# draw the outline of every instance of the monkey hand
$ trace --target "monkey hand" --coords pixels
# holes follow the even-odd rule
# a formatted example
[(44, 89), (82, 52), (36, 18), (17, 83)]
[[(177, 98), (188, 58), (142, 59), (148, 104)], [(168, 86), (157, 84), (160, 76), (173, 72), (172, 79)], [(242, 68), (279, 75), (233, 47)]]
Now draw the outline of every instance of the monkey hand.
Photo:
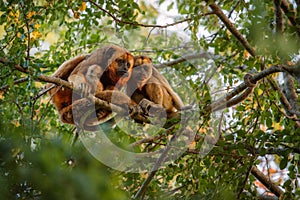
[(79, 86), (79, 88), (81, 92), (81, 97), (84, 98), (88, 97), (91, 93), (92, 95), (92, 87), (87, 83), (81, 83)]
[(136, 121), (138, 123), (142, 123), (140, 124), (146, 123), (150, 123), (150, 121), (147, 117), (147, 116), (144, 115), (144, 112), (140, 105), (135, 105), (133, 106), (129, 106), (129, 111), (130, 117)]
[(80, 93), (80, 96), (83, 98), (87, 97), (91, 92), (92, 89), (85, 79), (83, 75), (79, 74), (73, 74), (75, 75), (71, 75), (68, 79), (68, 81), (72, 83), (73, 87), (74, 90)]
[(165, 112), (165, 109), (161, 106), (157, 104), (154, 103), (154, 102), (147, 100), (149, 99), (143, 98), (139, 103), (139, 104), (141, 107), (143, 111), (143, 113), (147, 116), (153, 117), (156, 116), (156, 117), (162, 115), (160, 114)]

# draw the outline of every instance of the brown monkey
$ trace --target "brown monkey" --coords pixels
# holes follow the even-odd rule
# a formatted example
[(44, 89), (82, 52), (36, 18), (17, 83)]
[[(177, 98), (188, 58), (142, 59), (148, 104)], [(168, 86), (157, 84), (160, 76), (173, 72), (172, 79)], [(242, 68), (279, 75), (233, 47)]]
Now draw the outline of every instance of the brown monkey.
[[(116, 90), (110, 90), (113, 89), (118, 89), (127, 83), (130, 77), (133, 66), (134, 58), (128, 51), (115, 45), (109, 45), (98, 49), (88, 56), (84, 55), (76, 57), (62, 64), (52, 76), (58, 77), (71, 82), (75, 88), (82, 90), (82, 94), (80, 95), (74, 93), (70, 90), (66, 88), (58, 86), (48, 92), (52, 96), (52, 100), (58, 110), (61, 121), (67, 123), (74, 124), (72, 109), (74, 106), (82, 111), (86, 107), (90, 107), (88, 99), (82, 99), (82, 97), (91, 92), (95, 92), (97, 98), (110, 102), (112, 102), (112, 95), (116, 99), (114, 103), (123, 106), (132, 106), (136, 105), (128, 96)], [(90, 125), (95, 125), (97, 120), (100, 123), (113, 113), (110, 111), (96, 110), (97, 119), (93, 120), (89, 119), (89, 124), (84, 128), (88, 130)]]
[[(184, 105), (182, 101), (179, 96), (175, 93), (168, 82), (163, 76), (152, 64), (151, 58), (144, 56), (134, 56), (134, 66), (131, 79), (128, 82), (126, 92), (128, 96), (131, 96), (132, 100), (139, 104), (144, 104), (144, 98), (149, 100), (154, 103), (159, 105), (165, 109), (168, 118), (171, 118), (177, 111), (182, 109)], [(145, 107), (145, 104), (140, 106)]]

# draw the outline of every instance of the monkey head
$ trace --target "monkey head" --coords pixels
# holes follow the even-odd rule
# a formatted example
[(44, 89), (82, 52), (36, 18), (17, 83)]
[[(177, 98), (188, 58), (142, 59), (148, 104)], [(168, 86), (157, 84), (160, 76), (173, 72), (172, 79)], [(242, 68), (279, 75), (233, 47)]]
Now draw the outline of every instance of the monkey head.
[(104, 72), (102, 78), (101, 76), (101, 81), (104, 85), (105, 87), (110, 86), (112, 86), (118, 88), (118, 89), (122, 87), (127, 83), (131, 76), (134, 62), (134, 58), (133, 57), (130, 53), (127, 52), (117, 58), (108, 66)]
[(152, 64), (152, 59), (150, 57), (142, 55), (138, 56), (134, 56), (134, 67), (139, 66), (145, 64)]
[(140, 90), (147, 82), (151, 77), (152, 75), (152, 69), (151, 58), (144, 56), (135, 56), (134, 59), (134, 65), (131, 78), (128, 84), (129, 85), (131, 85), (131, 87), (135, 86)]

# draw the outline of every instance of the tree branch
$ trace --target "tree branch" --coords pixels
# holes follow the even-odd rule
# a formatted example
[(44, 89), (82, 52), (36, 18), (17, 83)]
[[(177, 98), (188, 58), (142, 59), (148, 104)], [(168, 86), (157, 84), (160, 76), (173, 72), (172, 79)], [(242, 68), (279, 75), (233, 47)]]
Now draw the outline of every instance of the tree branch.
[(278, 197), (274, 195), (275, 196), (271, 196), (266, 194), (262, 194), (258, 196), (258, 198), (257, 196), (258, 200), (279, 200), (279, 198)]
[[(234, 101), (230, 101), (232, 98), (240, 93), (248, 87), (246, 83), (244, 82), (242, 83), (236, 87), (231, 91), (224, 96), (220, 98), (203, 109), (207, 112), (216, 111), (214, 110), (219, 109), (232, 106), (238, 103), (239, 103), (242, 98), (234, 99), (232, 100)], [(259, 81), (261, 79), (266, 77), (271, 74), (279, 72), (285, 72), (288, 70), (293, 70), (284, 65), (275, 65), (258, 73), (252, 76), (249, 80), (250, 82), (255, 83)]]
[(252, 167), (251, 165), (250, 167), (248, 167), (245, 178), (244, 177), (243, 184), (240, 189), (237, 195), (237, 199), (240, 199), (240, 197), (245, 188), (247, 184), (247, 182), (251, 173)]
[[(28, 81), (30, 79), (27, 77), (23, 78), (21, 78), (17, 80), (16, 79), (13, 83), (14, 85)], [(0, 88), (0, 92), (4, 92), (5, 91), (9, 88), (9, 84), (7, 84), (5, 85)]]
[[(277, 148), (268, 148), (264, 150), (265, 154), (274, 155), (279, 155), (279, 156), (283, 154), (289, 150), (292, 150), (291, 154), (292, 153), (300, 153), (300, 149), (298, 148), (286, 146), (283, 144), (280, 145), (285, 146), (285, 148), (281, 147)], [(260, 155), (262, 151), (258, 148), (249, 147), (249, 146), (247, 147), (246, 145), (246, 149), (253, 154)]]
[(282, 34), (284, 30), (284, 26), (283, 15), (280, 5), (282, 0), (273, 0), (275, 12), (276, 26), (276, 31), (278, 34)]
[[(296, 17), (296, 11), (291, 11), (289, 8), (289, 3), (284, 0), (281, 0), (281, 8), (284, 12), (291, 24), (293, 26), (297, 29), (297, 34), (300, 39), (300, 28), (297, 22)], [(293, 15), (291, 14), (294, 13)]]
[(228, 29), (238, 40), (253, 57), (256, 55), (255, 51), (252, 47), (239, 31), (237, 30), (233, 24), (229, 19), (215, 3), (211, 3), (209, 2), (211, 1), (206, 1), (211, 4), (209, 4), (209, 6), (213, 11), (220, 19), (225, 25)]
[(283, 90), (285, 95), (291, 106), (291, 109), (299, 113), (298, 96), (296, 93), (296, 91), (293, 77), (289, 74), (287, 73), (283, 73), (284, 81)]
[[(288, 116), (294, 119), (294, 118), (298, 118), (294, 115), (296, 114), (287, 98), (286, 97), (276, 82), (271, 78), (269, 81), (270, 84), (273, 89), (279, 92), (280, 96), (280, 102), (282, 103), (286, 113), (287, 113)], [(295, 122), (295, 124), (298, 128), (300, 127), (300, 123), (299, 122)]]
[(254, 176), (265, 186), (273, 193), (278, 197), (279, 197), (285, 193), (274, 183), (270, 180), (270, 178), (265, 175), (260, 171), (258, 169), (256, 166), (253, 166), (251, 170), (252, 175)]
[(5, 64), (9, 64), (14, 65), (15, 68), (19, 71), (25, 73), (29, 73), (28, 69), (26, 69), (19, 65), (9, 61), (6, 59), (2, 57), (0, 57), (0, 63)]
[(157, 172), (160, 167), (163, 163), (168, 153), (172, 147), (173, 143), (181, 134), (184, 130), (186, 128), (181, 128), (181, 130), (175, 132), (173, 136), (171, 138), (169, 143), (168, 143), (163, 151), (159, 157), (156, 161), (154, 165), (149, 173), (147, 177), (142, 184), (140, 188), (134, 197), (134, 199), (140, 199), (143, 195), (145, 192), (147, 187)]
[(281, 145), (289, 149), (292, 149), (293, 151), (294, 152), (300, 154), (300, 148), (294, 147), (292, 147), (284, 143), (280, 143)]

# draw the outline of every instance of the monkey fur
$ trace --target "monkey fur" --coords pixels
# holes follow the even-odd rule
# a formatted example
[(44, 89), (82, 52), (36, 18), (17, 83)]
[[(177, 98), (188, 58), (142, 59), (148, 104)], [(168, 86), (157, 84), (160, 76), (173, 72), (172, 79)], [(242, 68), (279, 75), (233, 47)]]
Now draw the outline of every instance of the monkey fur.
[(182, 109), (185, 106), (179, 96), (175, 93), (168, 82), (165, 78), (152, 64), (151, 58), (144, 56), (134, 56), (134, 65), (132, 74), (131, 79), (127, 82), (126, 94), (132, 97), (130, 98), (138, 104), (141, 104), (143, 101), (143, 99), (147, 99), (156, 104), (164, 108), (167, 114), (167, 118), (172, 118), (177, 111)]

